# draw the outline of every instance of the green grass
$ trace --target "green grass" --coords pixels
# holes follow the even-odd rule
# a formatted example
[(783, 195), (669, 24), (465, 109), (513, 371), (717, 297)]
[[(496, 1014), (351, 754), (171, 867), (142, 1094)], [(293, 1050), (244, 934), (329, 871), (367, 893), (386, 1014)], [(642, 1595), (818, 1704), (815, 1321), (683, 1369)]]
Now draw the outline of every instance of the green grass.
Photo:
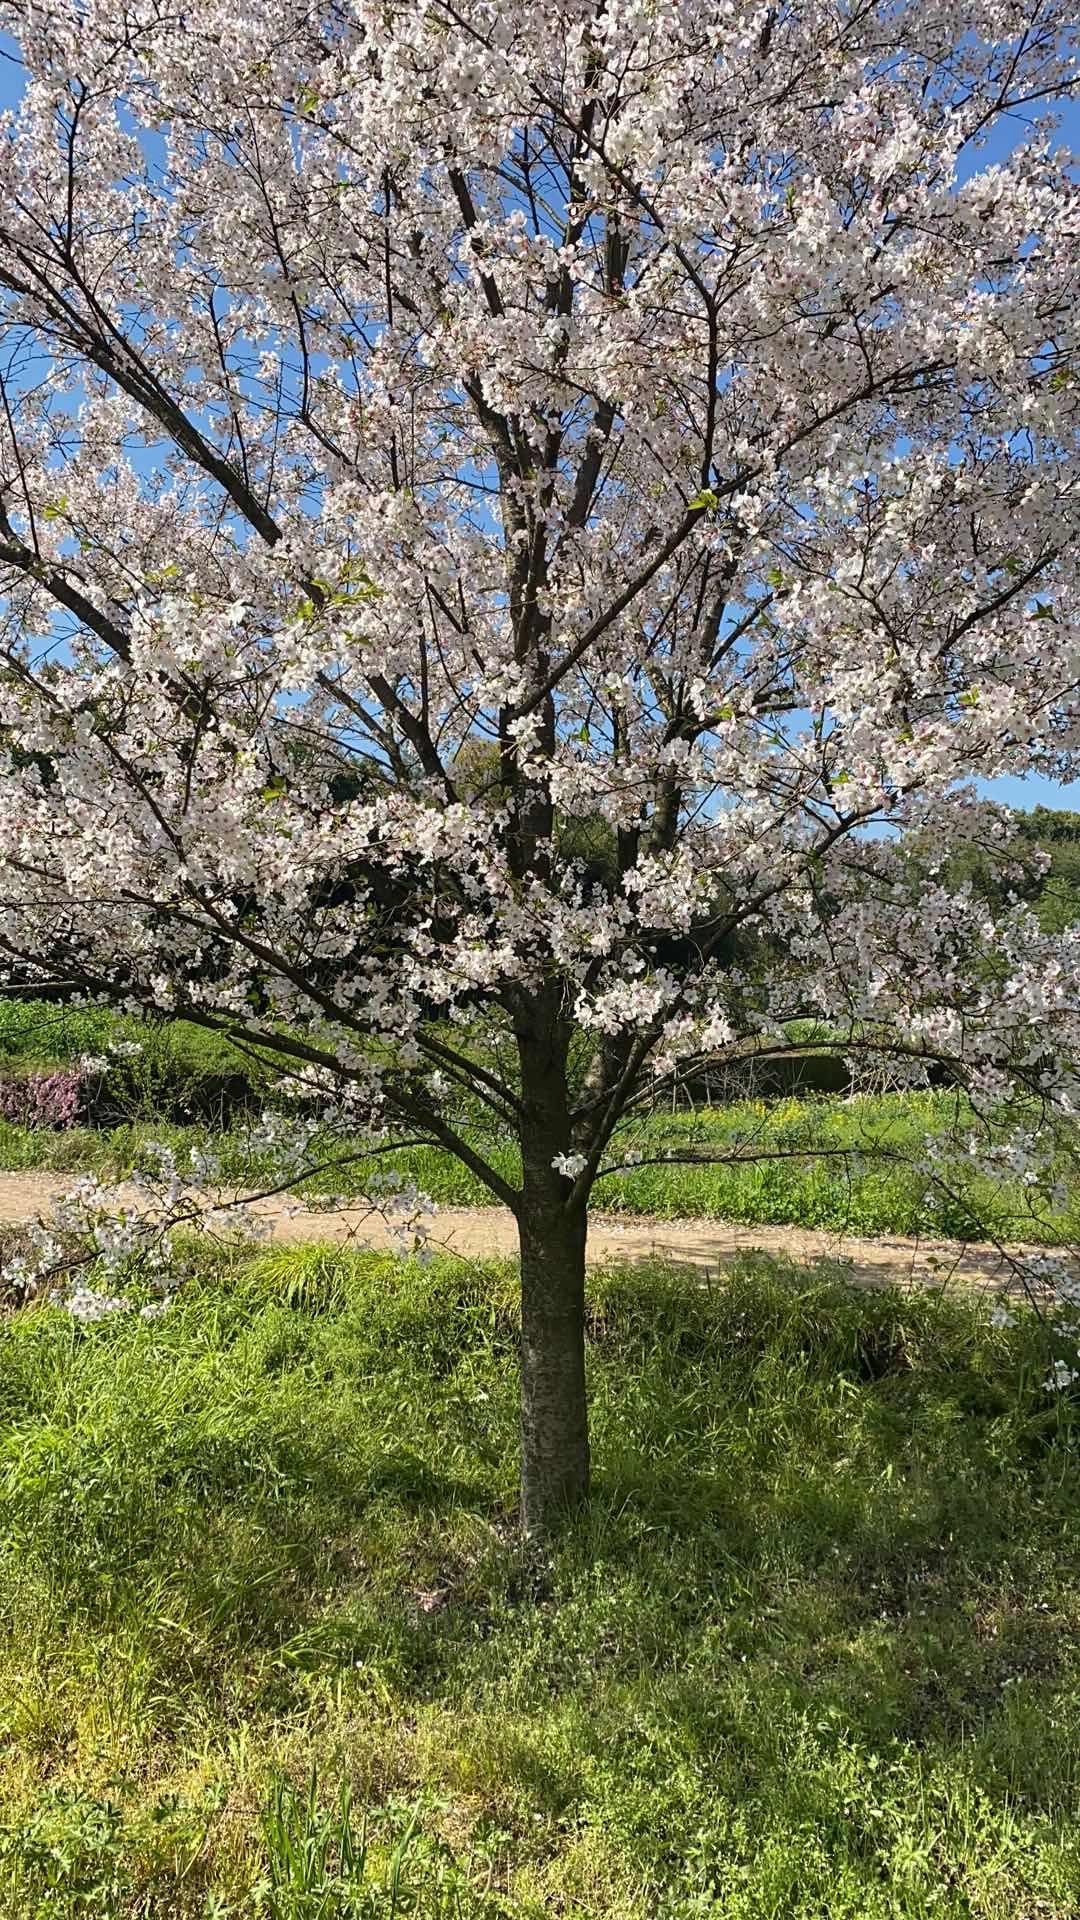
[(43, 1002), (0, 997), (0, 1060), (50, 1064), (72, 1061), (87, 1053), (99, 1053), (113, 1038), (131, 1038), (136, 1022), (123, 1020), (107, 1009), (97, 1007), (77, 1008)]
[[(738, 1138), (799, 1155), (738, 1166), (643, 1165), (600, 1181), (593, 1199), (598, 1209), (664, 1218), (705, 1217), (750, 1224), (777, 1223), (863, 1234), (933, 1234), (959, 1239), (989, 1234), (1054, 1246), (1080, 1240), (1080, 1191), (1055, 1212), (1033, 1204), (1032, 1195), (1014, 1182), (993, 1183), (971, 1172), (961, 1149), (953, 1156), (949, 1193), (936, 1189), (910, 1164), (870, 1161), (883, 1148), (910, 1157), (927, 1134), (971, 1125), (962, 1101), (948, 1091), (888, 1095), (851, 1102), (832, 1096), (736, 1103), (724, 1108), (650, 1115), (627, 1140), (648, 1160), (669, 1150), (731, 1146)], [(0, 1001), (0, 1062), (16, 1072), (102, 1054), (117, 1042), (139, 1042), (141, 1054), (114, 1060), (108, 1083), (127, 1124), (55, 1134), (0, 1123), (0, 1167), (12, 1170), (39, 1167), (121, 1176), (147, 1163), (147, 1142), (164, 1139), (183, 1157), (194, 1146), (219, 1151), (224, 1181), (243, 1186), (275, 1182), (280, 1167), (271, 1154), (250, 1154), (242, 1125), (183, 1124), (182, 1115), (199, 1110), (221, 1116), (217, 1103), (231, 1077), (260, 1082), (265, 1096), (274, 1077), (220, 1037), (181, 1021), (149, 1023), (98, 1008), (51, 1007), (35, 1002)], [(419, 1147), (380, 1164), (414, 1180), (441, 1206), (490, 1205), (490, 1192), (474, 1175), (441, 1149)], [(356, 1194), (363, 1192), (367, 1170), (351, 1162), (308, 1181), (308, 1191)], [(518, 1155), (509, 1142), (473, 1136), (499, 1173), (515, 1182), (519, 1174)], [(834, 1156), (839, 1147), (867, 1154), (861, 1167)], [(329, 1139), (315, 1142), (315, 1155), (333, 1158), (338, 1144)]]
[(710, 1287), (660, 1269), (594, 1276), (589, 1310), (597, 1492), (543, 1565), (515, 1544), (514, 1272), (441, 1261), (424, 1268), (312, 1249), (206, 1271), (161, 1322), (124, 1317), (81, 1329), (50, 1309), (17, 1313), (0, 1326), (0, 1910), (7, 1920), (211, 1920), (388, 1920), (389, 1915), (662, 1920), (1064, 1920), (1080, 1909), (1080, 1533), (1080, 1403), (1042, 1387), (1049, 1362), (1069, 1348), (1031, 1316), (996, 1331), (978, 1303), (868, 1292), (751, 1263)]
[[(927, 1234), (959, 1239), (993, 1236), (1057, 1247), (1080, 1242), (1080, 1190), (1072, 1164), (1061, 1168), (1068, 1199), (1052, 1210), (1016, 1181), (993, 1182), (973, 1172), (961, 1143), (951, 1157), (947, 1191), (931, 1184), (912, 1162), (926, 1134), (969, 1133), (973, 1118), (960, 1095), (939, 1091), (889, 1094), (851, 1102), (830, 1095), (733, 1103), (727, 1107), (650, 1114), (625, 1139), (647, 1162), (672, 1150), (733, 1147), (739, 1141), (794, 1156), (741, 1165), (646, 1164), (600, 1180), (592, 1201), (597, 1210), (662, 1218), (701, 1217), (747, 1224), (789, 1224), (856, 1234)], [(183, 1160), (192, 1147), (217, 1151), (225, 1183), (247, 1187), (278, 1180), (281, 1165), (272, 1154), (250, 1152), (243, 1124), (188, 1123), (183, 1116), (201, 1112), (218, 1122), (229, 1109), (228, 1087), (237, 1077), (251, 1084), (256, 1104), (275, 1099), (272, 1069), (257, 1066), (223, 1038), (181, 1021), (149, 1023), (98, 1008), (74, 1009), (0, 999), (0, 1067), (21, 1071), (104, 1053), (110, 1043), (138, 1041), (142, 1054), (114, 1060), (108, 1084), (126, 1123), (53, 1134), (0, 1121), (0, 1169), (94, 1170), (110, 1178), (148, 1167), (147, 1144), (164, 1140)], [(377, 1163), (413, 1180), (441, 1206), (491, 1205), (491, 1193), (472, 1173), (440, 1148), (416, 1148)], [(348, 1161), (304, 1183), (307, 1191), (363, 1193), (369, 1169)], [(515, 1183), (521, 1168), (512, 1142), (470, 1134), (498, 1172)], [(342, 1146), (328, 1138), (314, 1141), (314, 1157), (334, 1159)], [(836, 1156), (837, 1148), (865, 1155), (863, 1164)], [(821, 1032), (804, 1023), (808, 1040), (821, 1040)], [(882, 1148), (899, 1158), (880, 1159)]]
[[(994, 1235), (1052, 1246), (1080, 1241), (1080, 1193), (1072, 1190), (1065, 1206), (1055, 1212), (1034, 1206), (1031, 1195), (1014, 1182), (994, 1183), (972, 1171), (961, 1149), (952, 1157), (951, 1192), (941, 1192), (902, 1156), (914, 1154), (926, 1134), (970, 1126), (952, 1094), (908, 1092), (848, 1102), (834, 1098), (734, 1104), (728, 1108), (650, 1116), (633, 1135), (633, 1145), (647, 1157), (697, 1147), (723, 1148), (742, 1141), (795, 1154), (744, 1165), (642, 1165), (599, 1182), (594, 1193), (595, 1209), (665, 1218), (704, 1217), (753, 1224), (772, 1222), (864, 1234), (928, 1234), (959, 1239)], [(41, 1132), (0, 1122), (0, 1167), (95, 1170), (114, 1178), (147, 1164), (147, 1142), (166, 1141), (183, 1157), (193, 1147), (212, 1147), (220, 1154), (223, 1180), (247, 1187), (274, 1181), (277, 1169), (273, 1154), (250, 1154), (242, 1127), (225, 1132), (143, 1119), (109, 1131)], [(416, 1147), (377, 1164), (412, 1178), (441, 1206), (490, 1205), (492, 1195), (472, 1173), (440, 1149)], [(369, 1168), (348, 1162), (305, 1183), (309, 1191), (362, 1193)], [(517, 1180), (520, 1165), (511, 1144), (480, 1139), (478, 1143), (504, 1177)], [(846, 1147), (866, 1156), (862, 1165), (813, 1153)], [(334, 1156), (335, 1142), (315, 1140), (313, 1154)], [(902, 1157), (897, 1161), (873, 1159), (882, 1148)]]
[(72, 1006), (0, 998), (0, 1063), (44, 1067), (73, 1063), (85, 1055), (99, 1056), (116, 1043), (136, 1043), (151, 1066), (161, 1058), (182, 1057), (195, 1070), (244, 1070), (250, 1066), (249, 1057), (220, 1035), (183, 1020), (147, 1021), (135, 1015), (122, 1015), (101, 1006)]

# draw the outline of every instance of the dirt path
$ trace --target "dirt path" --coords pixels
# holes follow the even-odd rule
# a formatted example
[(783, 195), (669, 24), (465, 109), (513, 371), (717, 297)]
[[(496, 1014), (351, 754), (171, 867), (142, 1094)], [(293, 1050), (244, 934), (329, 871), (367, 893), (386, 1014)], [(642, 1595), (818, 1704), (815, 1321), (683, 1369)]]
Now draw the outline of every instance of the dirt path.
[[(869, 1239), (786, 1226), (741, 1226), (713, 1220), (654, 1220), (598, 1214), (591, 1220), (588, 1250), (590, 1264), (660, 1260), (700, 1270), (717, 1269), (737, 1253), (757, 1250), (804, 1263), (821, 1260), (842, 1261), (856, 1281), (879, 1285), (943, 1285), (954, 1279), (968, 1286), (1000, 1288), (1012, 1280), (1012, 1270), (993, 1247), (897, 1237)], [(384, 1222), (358, 1208), (330, 1214), (304, 1210), (290, 1211), (287, 1199), (256, 1201), (255, 1210), (270, 1217), (273, 1240), (282, 1243), (322, 1241), (384, 1248), (392, 1244)], [(469, 1258), (510, 1256), (516, 1253), (516, 1227), (510, 1213), (494, 1209), (442, 1209), (433, 1221), (432, 1240), (437, 1249)], [(74, 1176), (29, 1172), (0, 1172), (0, 1223), (23, 1224), (37, 1216), (73, 1184)]]

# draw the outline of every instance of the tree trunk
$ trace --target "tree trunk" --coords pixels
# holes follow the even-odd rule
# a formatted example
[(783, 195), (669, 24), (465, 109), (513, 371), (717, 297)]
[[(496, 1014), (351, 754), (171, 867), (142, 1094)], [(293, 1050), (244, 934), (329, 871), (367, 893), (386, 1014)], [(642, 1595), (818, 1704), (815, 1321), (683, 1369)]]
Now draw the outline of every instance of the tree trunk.
[(553, 1167), (554, 1159), (572, 1150), (567, 1065), (570, 1029), (561, 1014), (557, 990), (541, 991), (518, 1009), (516, 1022), (522, 1093), (521, 1143), (523, 1184), (517, 1208), (521, 1265), (521, 1501), (523, 1529), (530, 1536), (542, 1536), (564, 1512), (583, 1501), (588, 1489), (589, 1469), (584, 1338), (584, 1302), (587, 1208), (583, 1200), (570, 1205), (571, 1182)]
[(523, 1531), (533, 1537), (548, 1533), (556, 1520), (586, 1498), (589, 1472), (584, 1330), (586, 1215), (583, 1207), (568, 1213), (557, 1179), (549, 1181), (547, 1197), (527, 1190), (519, 1214), (522, 1330), (521, 1351), (521, 1503)]

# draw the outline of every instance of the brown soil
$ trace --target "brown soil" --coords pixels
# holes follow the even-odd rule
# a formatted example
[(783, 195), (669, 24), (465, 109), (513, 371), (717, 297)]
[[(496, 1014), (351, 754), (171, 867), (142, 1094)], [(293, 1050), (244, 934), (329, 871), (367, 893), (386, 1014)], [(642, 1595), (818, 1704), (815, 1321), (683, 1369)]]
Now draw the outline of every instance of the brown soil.
[[(943, 1286), (954, 1280), (971, 1287), (1005, 1288), (1015, 1281), (1015, 1268), (995, 1247), (903, 1238), (864, 1239), (787, 1226), (740, 1226), (712, 1220), (662, 1220), (599, 1215), (591, 1220), (588, 1248), (589, 1263), (663, 1261), (703, 1271), (719, 1269), (736, 1254), (758, 1251), (806, 1264), (819, 1261), (842, 1262), (850, 1278), (871, 1285)], [(281, 1243), (321, 1241), (379, 1248), (391, 1245), (388, 1229), (380, 1218), (358, 1207), (327, 1214), (300, 1208), (286, 1197), (255, 1201), (255, 1210), (270, 1218), (272, 1239)], [(511, 1214), (494, 1209), (442, 1209), (433, 1220), (430, 1237), (435, 1248), (469, 1258), (508, 1257), (516, 1253), (516, 1228)], [(0, 1173), (0, 1223), (23, 1225), (49, 1209), (50, 1201), (71, 1188), (74, 1177), (35, 1172)], [(1033, 1249), (1010, 1248), (1014, 1259)]]

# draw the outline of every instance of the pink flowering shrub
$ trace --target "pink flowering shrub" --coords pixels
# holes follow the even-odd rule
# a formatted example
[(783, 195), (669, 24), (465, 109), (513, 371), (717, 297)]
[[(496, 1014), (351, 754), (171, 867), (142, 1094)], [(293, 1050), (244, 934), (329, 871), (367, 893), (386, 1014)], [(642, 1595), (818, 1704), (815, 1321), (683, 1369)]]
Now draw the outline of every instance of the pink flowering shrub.
[(35, 1072), (20, 1078), (0, 1079), (0, 1119), (34, 1128), (67, 1130), (80, 1120), (85, 1075), (79, 1067), (62, 1067), (49, 1072)]

